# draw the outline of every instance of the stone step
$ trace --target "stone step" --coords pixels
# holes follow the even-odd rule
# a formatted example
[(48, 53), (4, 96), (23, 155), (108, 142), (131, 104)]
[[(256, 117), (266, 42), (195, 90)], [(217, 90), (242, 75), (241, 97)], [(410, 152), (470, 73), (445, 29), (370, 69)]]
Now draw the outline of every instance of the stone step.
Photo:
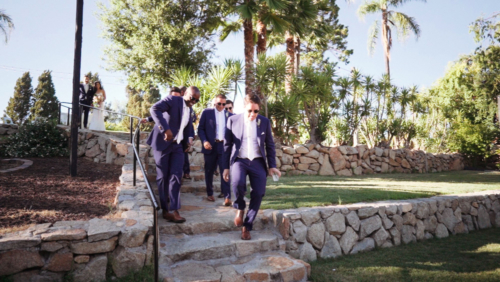
[(291, 282), (305, 282), (310, 274), (310, 265), (300, 260), (293, 258), (281, 251), (270, 251), (272, 252), (258, 253), (241, 258), (235, 257), (227, 259), (198, 262), (193, 260), (181, 262), (170, 266), (164, 265), (160, 265), (160, 277), (165, 282), (192, 282), (196, 281), (219, 282), (237, 282), (254, 281), (258, 282), (262, 281)]
[(256, 253), (267, 251), (279, 250), (280, 242), (278, 235), (268, 231), (256, 231), (251, 233), (253, 240), (241, 240), (241, 231), (231, 231), (233, 232), (214, 233), (210, 233), (195, 235), (160, 235), (160, 245), (161, 243), (160, 255), (162, 263), (171, 264), (187, 260), (201, 261), (226, 258), (231, 257), (244, 257)]
[[(206, 195), (206, 186), (204, 181), (202, 182), (183, 182), (181, 186), (181, 193), (205, 193)], [(216, 193), (221, 191), (220, 186), (220, 182), (214, 182), (213, 185), (213, 189)]]

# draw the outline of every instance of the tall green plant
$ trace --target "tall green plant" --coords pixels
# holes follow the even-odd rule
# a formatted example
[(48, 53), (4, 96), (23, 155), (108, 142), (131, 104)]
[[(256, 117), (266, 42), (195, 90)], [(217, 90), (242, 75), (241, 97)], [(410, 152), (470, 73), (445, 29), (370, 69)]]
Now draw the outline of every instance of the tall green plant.
[(32, 103), (33, 89), (32, 84), (32, 80), (29, 72), (25, 72), (21, 78), (16, 81), (16, 85), (14, 89), (14, 96), (10, 98), (6, 109), (5, 114), (9, 116), (13, 121), (15, 123), (19, 125), (23, 124), (28, 118), (30, 108)]
[(32, 106), (30, 110), (30, 119), (34, 120), (37, 118), (45, 118), (49, 120), (54, 120), (58, 118), (58, 100), (55, 94), (55, 90), (51, 75), (51, 71), (46, 70), (39, 76), (38, 80), (38, 84), (35, 90), (33, 97), (33, 102)]

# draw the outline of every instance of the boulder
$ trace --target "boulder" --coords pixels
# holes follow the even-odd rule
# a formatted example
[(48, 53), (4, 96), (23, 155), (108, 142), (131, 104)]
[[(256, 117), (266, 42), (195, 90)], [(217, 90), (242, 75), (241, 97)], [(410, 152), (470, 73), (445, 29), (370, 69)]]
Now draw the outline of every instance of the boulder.
[(403, 225), (403, 219), (400, 215), (396, 214), (394, 216), (393, 214), (392, 221), (394, 222), (395, 226), (398, 230), (401, 230)]
[(351, 227), (347, 227), (346, 231), (344, 233), (341, 238), (339, 242), (341, 247), (344, 254), (349, 254), (349, 253), (358, 240), (358, 235)]
[(295, 239), (295, 241), (301, 243), (306, 242), (307, 231), (307, 227), (299, 220), (293, 223), (293, 236)]
[(104, 240), (108, 239), (119, 234), (120, 233), (120, 229), (115, 222), (104, 219), (94, 218), (89, 221), (88, 236), (88, 242), (92, 242)]
[(314, 224), (308, 229), (307, 234), (307, 239), (312, 245), (314, 247), (317, 249), (321, 250), (323, 246), (325, 237), (325, 227), (322, 222), (319, 222)]
[(136, 248), (126, 248), (122, 246), (118, 246), (113, 252), (110, 257), (111, 264), (113, 271), (117, 277), (122, 277), (132, 272), (136, 272), (140, 270), (144, 266), (146, 257), (146, 247), (144, 246)]
[(430, 217), (426, 219), (423, 221), (425, 229), (425, 231), (430, 231), (428, 232), (434, 233), (436, 229), (438, 224), (437, 219), (435, 216), (430, 216)]
[(436, 228), (435, 233), (436, 238), (444, 238), (449, 236), (449, 233), (447, 227), (443, 224), (441, 223), (440, 222)]
[(98, 255), (94, 257), (86, 264), (79, 264), (75, 265), (75, 269), (73, 272), (73, 281), (76, 282), (100, 281), (106, 281), (106, 269), (108, 261), (107, 255)]
[(359, 231), (360, 224), (360, 220), (356, 212), (357, 211), (350, 211), (346, 216), (347, 222), (355, 231)]
[(56, 230), (52, 232), (42, 234), (41, 237), (42, 241), (51, 241), (70, 240), (80, 240), (86, 238), (87, 234), (85, 230), (81, 229), (59, 229), (61, 230)]
[(429, 205), (425, 202), (419, 202), (417, 206), (417, 211), (415, 215), (416, 217), (420, 219), (424, 219), (428, 218), (430, 211)]
[(382, 227), (382, 223), (380, 217), (376, 215), (369, 218), (361, 220), (359, 235), (359, 239), (363, 239), (371, 234), (375, 231)]
[(69, 252), (65, 252), (67, 253), (52, 253), (43, 269), (55, 272), (66, 272), (71, 270), (72, 269), (73, 261), (73, 254)]
[(356, 148), (349, 146), (339, 146), (338, 149), (342, 154), (347, 155), (352, 155), (359, 154), (359, 152)]
[(344, 233), (346, 229), (345, 218), (345, 216), (340, 213), (334, 213), (333, 215), (326, 219), (325, 223), (326, 227), (326, 230), (332, 235), (336, 235)]
[[(439, 222), (444, 224), (448, 229), (451, 233), (453, 231), (455, 226), (459, 221), (455, 216), (452, 209), (450, 208), (445, 208), (442, 213), (443, 214), (437, 213), (437, 218)], [(488, 218), (488, 223), (489, 221), (489, 217), (487, 214)]]
[(408, 225), (412, 225), (413, 227), (416, 223), (416, 219), (415, 215), (409, 212), (403, 215), (403, 224)]
[(289, 165), (293, 164), (293, 158), (292, 156), (287, 154), (283, 154), (282, 158), (281, 159), (282, 165)]
[(116, 244), (118, 239), (118, 237), (114, 237), (107, 240), (89, 243), (90, 242), (79, 242), (71, 243), (71, 251), (76, 254), (94, 254), (110, 252), (115, 249)]
[(300, 164), (308, 164), (317, 163), (317, 160), (313, 159), (314, 158), (305, 157), (301, 156), (300, 158), (299, 156)]
[(129, 248), (133, 248), (141, 246), (144, 243), (146, 235), (148, 231), (148, 228), (140, 224), (136, 224), (130, 228), (125, 229), (122, 233), (119, 238), (119, 245)]
[(283, 152), (286, 154), (292, 155), (296, 153), (295, 149), (291, 147), (285, 146), (283, 147), (282, 148)]
[(392, 240), (395, 246), (397, 246), (401, 244), (401, 234), (399, 230), (395, 227), (391, 228), (389, 231), (390, 235), (391, 233), (392, 239)]
[(319, 170), (319, 175), (335, 175), (335, 172), (330, 162), (329, 158), (325, 155), (324, 159), (323, 157), (323, 162)]
[(401, 234), (402, 236), (402, 241), (404, 244), (408, 244), (412, 242), (416, 242), (416, 236), (414, 235), (415, 233), (416, 232), (414, 227), (410, 225), (403, 225)]
[(377, 232), (374, 233), (372, 237), (377, 247), (381, 247), (386, 241), (389, 237), (390, 239), (390, 235), (384, 228), (380, 228)]
[(333, 166), (335, 171), (340, 171), (345, 169), (346, 165), (346, 161), (344, 157), (340, 151), (339, 152), (338, 148), (334, 147), (335, 148), (331, 148), (329, 154), (330, 161)]
[(354, 169), (353, 170), (353, 174), (356, 175), (362, 175), (363, 171), (362, 167), (360, 166), (359, 166)]
[(296, 144), (294, 146), (295, 153), (298, 154), (305, 154), (309, 153), (309, 149), (302, 145)]
[(0, 238), (0, 251), (2, 251), (12, 249), (27, 248), (36, 246), (40, 244), (41, 240), (39, 236), (29, 237), (22, 237), (13, 236), (13, 237)]
[(338, 257), (342, 255), (342, 250), (338, 241), (336, 237), (326, 232), (325, 233), (325, 242), (323, 247), (319, 255), (320, 257), (325, 259), (328, 258), (334, 258)]
[(350, 253), (353, 254), (354, 254), (361, 252), (365, 252), (373, 250), (375, 247), (375, 243), (373, 239), (371, 238), (366, 238), (359, 242), (355, 245)]
[(44, 261), (38, 252), (33, 252), (25, 250), (19, 249), (15, 249), (0, 254), (0, 277), (9, 275), (17, 273), (30, 268), (37, 267), (41, 267), (44, 265)]
[(490, 217), (487, 210), (483, 205), (479, 205), (477, 218), (478, 224), (479, 229), (483, 229), (490, 228), (492, 227), (490, 219)]
[(362, 208), (358, 210), (358, 214), (357, 214), (359, 218), (364, 219), (372, 216), (376, 214), (379, 210), (378, 208), (368, 207), (364, 208)]
[(424, 239), (425, 231), (425, 226), (422, 220), (417, 220), (415, 228), (416, 233), (415, 233), (417, 241), (418, 240), (422, 240)]
[(342, 169), (344, 170), (337, 171), (337, 175), (340, 176), (352, 176), (353, 173), (352, 172), (350, 169)]

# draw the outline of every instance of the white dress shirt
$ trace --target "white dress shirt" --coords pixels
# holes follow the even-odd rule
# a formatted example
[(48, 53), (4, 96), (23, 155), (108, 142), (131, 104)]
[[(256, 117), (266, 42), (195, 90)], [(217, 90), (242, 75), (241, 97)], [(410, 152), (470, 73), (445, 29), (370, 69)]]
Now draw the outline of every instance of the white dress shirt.
[(85, 93), (87, 93), (89, 89), (89, 84), (85, 84), (83, 85), (84, 87)]
[(259, 145), (257, 139), (257, 125), (256, 120), (251, 121), (245, 120), (243, 133), (241, 146), (238, 158), (247, 158), (251, 160), (262, 156), (260, 152)]
[(216, 124), (216, 139), (221, 140), (225, 139), (224, 138), (225, 130), (226, 119), (225, 121), (225, 111), (223, 110), (219, 112), (216, 108), (215, 110)]
[(182, 141), (184, 137), (183, 134), (184, 129), (187, 125), (189, 121), (190, 117), (190, 109), (186, 104), (184, 100), (183, 103), (183, 110), (181, 122), (178, 134), (177, 135), (174, 139), (179, 145)]

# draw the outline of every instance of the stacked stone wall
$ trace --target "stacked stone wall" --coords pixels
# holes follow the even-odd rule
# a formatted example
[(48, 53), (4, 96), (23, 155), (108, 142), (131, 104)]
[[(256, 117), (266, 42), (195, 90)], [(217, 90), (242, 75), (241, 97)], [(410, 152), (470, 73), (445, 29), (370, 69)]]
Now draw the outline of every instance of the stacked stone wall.
[(389, 201), (317, 208), (302, 208), (294, 210), (275, 211), (273, 216), (275, 225), (286, 241), (286, 251), (294, 257), (307, 261), (313, 261), (319, 258), (333, 258), (344, 255), (368, 251), (378, 248), (392, 247), (433, 238), (443, 238), (453, 234), (469, 233), (476, 230), (494, 227), (500, 227), (500, 190), (459, 195), (454, 195), (402, 201)]

